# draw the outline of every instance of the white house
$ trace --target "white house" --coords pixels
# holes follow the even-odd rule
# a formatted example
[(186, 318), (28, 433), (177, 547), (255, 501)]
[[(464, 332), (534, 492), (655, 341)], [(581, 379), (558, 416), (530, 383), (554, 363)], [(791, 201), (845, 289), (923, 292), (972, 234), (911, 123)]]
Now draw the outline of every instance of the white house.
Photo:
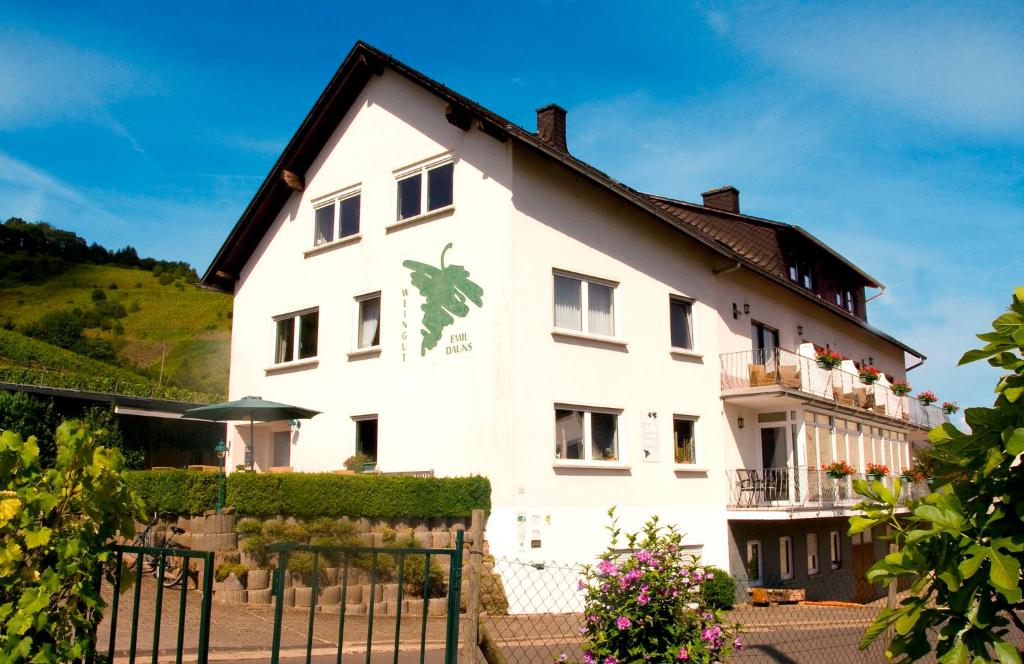
[[(281, 155), (203, 277), (204, 284), (235, 294), (229, 397), (256, 395), (323, 411), (298, 427), (284, 423), (231, 429), (231, 466), (251, 463), (259, 470), (329, 471), (359, 451), (374, 458), (379, 472), (431, 471), (437, 476), (482, 474), (494, 485), (487, 538), (497, 557), (577, 562), (591, 559), (606, 543), (606, 509), (617, 504), (625, 527), (637, 526), (652, 514), (681, 527), (694, 551), (754, 583), (798, 584), (815, 594), (853, 593), (851, 568), (868, 564), (875, 545), (843, 535), (851, 501), (846, 480), (829, 480), (818, 469), (821, 464), (845, 459), (862, 474), (868, 461), (906, 469), (910, 443), (942, 415), (888, 388), (925, 356), (868, 324), (865, 291), (882, 285), (800, 228), (740, 213), (739, 194), (732, 186), (707, 192), (697, 205), (635, 191), (572, 156), (566, 146), (564, 110), (554, 104), (538, 110), (537, 132), (525, 130), (365, 44), (357, 43)], [(842, 371), (819, 368), (815, 347), (833, 349), (847, 358)], [(875, 385), (861, 384), (855, 366), (871, 364), (887, 374)]]

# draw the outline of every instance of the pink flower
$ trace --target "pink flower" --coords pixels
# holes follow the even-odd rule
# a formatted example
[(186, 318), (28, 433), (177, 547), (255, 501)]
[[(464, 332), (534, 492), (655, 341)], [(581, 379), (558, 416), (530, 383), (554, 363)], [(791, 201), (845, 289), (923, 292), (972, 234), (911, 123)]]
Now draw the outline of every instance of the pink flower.
[(588, 615), (586, 618), (588, 622), (592, 623), (596, 623), (600, 620), (599, 619), (597, 615)]
[(583, 664), (595, 664), (595, 659), (591, 651), (586, 651), (583, 655)]
[(601, 574), (613, 576), (617, 575), (619, 571), (619, 567), (614, 563), (604, 558), (598, 565), (598, 569)]
[(740, 637), (737, 636), (734, 642), (734, 647), (738, 650), (742, 650), (744, 646), (744, 645), (741, 640)]
[(684, 647), (680, 649), (679, 654), (677, 658), (679, 660), (689, 660), (687, 649)]
[(578, 590), (581, 591), (585, 589), (586, 587), (586, 583), (581, 578), (578, 582)]
[(641, 563), (647, 564), (652, 562), (653, 558), (652, 554), (646, 550), (642, 550), (635, 555), (636, 559)]
[(614, 657), (609, 655), (604, 661), (604, 664), (618, 664), (618, 660)]
[(644, 605), (648, 604), (650, 600), (650, 596), (643, 592), (641, 592), (637, 599), (637, 600), (640, 605)]
[(631, 622), (629, 618), (624, 616), (619, 616), (616, 621), (616, 625), (618, 629), (623, 630), (627, 629), (631, 626)]

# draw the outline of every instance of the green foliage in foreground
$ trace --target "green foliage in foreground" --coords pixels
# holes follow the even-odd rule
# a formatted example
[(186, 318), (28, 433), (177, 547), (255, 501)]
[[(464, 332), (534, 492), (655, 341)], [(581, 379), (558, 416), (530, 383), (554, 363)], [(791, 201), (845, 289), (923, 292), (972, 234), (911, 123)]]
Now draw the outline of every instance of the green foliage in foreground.
[[(484, 477), (443, 478), (424, 478), (378, 475), (338, 475), (327, 473), (297, 473), (279, 474), (236, 472), (227, 477), (226, 504), (239, 514), (253, 516), (290, 516), (306, 519), (321, 517), (414, 518), (450, 517), (468, 517), (473, 509), (490, 509), (490, 482)], [(125, 478), (143, 500), (149, 512), (172, 512), (177, 514), (196, 515), (215, 508), (217, 473), (181, 470), (128, 471)]]
[(80, 422), (70, 420), (58, 427), (56, 467), (47, 470), (41, 466), (35, 438), (24, 439), (10, 431), (0, 434), (0, 661), (44, 663), (79, 661), (95, 649), (94, 634), (105, 606), (97, 587), (98, 574), (111, 572), (109, 542), (118, 533), (134, 533), (133, 517), (139, 515), (141, 507), (122, 478), (123, 461), (120, 452), (97, 445), (98, 437)]
[(883, 523), (893, 527), (896, 550), (866, 572), (869, 582), (886, 584), (899, 579), (912, 580), (911, 593), (897, 608), (883, 610), (868, 630), (860, 646), (865, 647), (892, 627), (894, 635), (886, 654), (900, 662), (911, 662), (931, 654), (933, 638), (940, 664), (1021, 663), (1021, 652), (1007, 638), (1011, 623), (1024, 632), (1021, 571), (1024, 560), (1024, 469), (1021, 465), (1024, 438), (1024, 287), (1016, 288), (1009, 311), (993, 321), (993, 331), (978, 335), (985, 347), (967, 352), (960, 360), (960, 365), (988, 358), (988, 363), (1007, 372), (996, 385), (997, 396), (993, 408), (968, 408), (964, 413), (971, 432), (966, 434), (948, 423), (932, 430), (928, 437), (934, 448), (929, 452), (938, 491), (911, 505), (910, 515), (896, 514), (901, 484), (897, 478), (892, 493), (879, 482), (857, 481), (856, 490), (867, 499), (858, 506), (865, 515), (851, 517), (851, 535)]

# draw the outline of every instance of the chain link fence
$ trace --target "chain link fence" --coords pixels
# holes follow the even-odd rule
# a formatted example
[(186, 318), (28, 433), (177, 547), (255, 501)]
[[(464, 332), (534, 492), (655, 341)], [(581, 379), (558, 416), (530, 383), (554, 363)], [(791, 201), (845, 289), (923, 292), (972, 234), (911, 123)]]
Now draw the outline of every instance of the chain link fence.
[[(584, 596), (577, 588), (582, 575), (582, 566), (497, 559), (485, 566), (481, 589), (482, 625), (509, 664), (536, 664), (558, 661), (563, 655), (570, 661), (581, 662), (584, 648), (582, 633)], [(867, 604), (835, 601), (774, 601), (758, 606), (751, 602), (752, 589), (739, 586), (736, 593), (736, 603), (726, 611), (726, 623), (737, 623), (744, 648), (734, 653), (730, 661), (745, 663), (819, 664), (823, 662), (839, 664), (875, 664), (887, 661), (884, 655), (885, 637), (881, 638), (864, 651), (858, 647), (865, 630), (885, 604), (885, 597)], [(1013, 641), (1024, 647), (1024, 635), (1015, 632)], [(920, 661), (935, 662), (933, 656)]]

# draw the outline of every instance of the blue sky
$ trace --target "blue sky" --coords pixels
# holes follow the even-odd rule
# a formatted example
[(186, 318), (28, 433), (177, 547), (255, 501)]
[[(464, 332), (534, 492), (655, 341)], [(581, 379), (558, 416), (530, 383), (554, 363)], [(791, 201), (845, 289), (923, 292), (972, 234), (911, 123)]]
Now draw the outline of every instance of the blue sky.
[(6, 2), (0, 27), (0, 215), (46, 220), (112, 247), (133, 244), (142, 254), (189, 261), (202, 271), (354, 40), (363, 39), (530, 129), (536, 107), (555, 100), (569, 110), (569, 142), (572, 152), (636, 188), (699, 202), (700, 191), (728, 183), (740, 188), (743, 211), (802, 225), (888, 285), (889, 290), (869, 307), (872, 322), (930, 356), (927, 364), (911, 373), (913, 385), (965, 404), (990, 404), (994, 374), (985, 367), (953, 370), (957, 358), (1008, 302), (1011, 287), (1024, 283), (1024, 79), (1024, 3), (877, 3), (651, 3), (640, 9), (620, 2), (451, 3), (183, 2), (160, 6), (149, 3)]

